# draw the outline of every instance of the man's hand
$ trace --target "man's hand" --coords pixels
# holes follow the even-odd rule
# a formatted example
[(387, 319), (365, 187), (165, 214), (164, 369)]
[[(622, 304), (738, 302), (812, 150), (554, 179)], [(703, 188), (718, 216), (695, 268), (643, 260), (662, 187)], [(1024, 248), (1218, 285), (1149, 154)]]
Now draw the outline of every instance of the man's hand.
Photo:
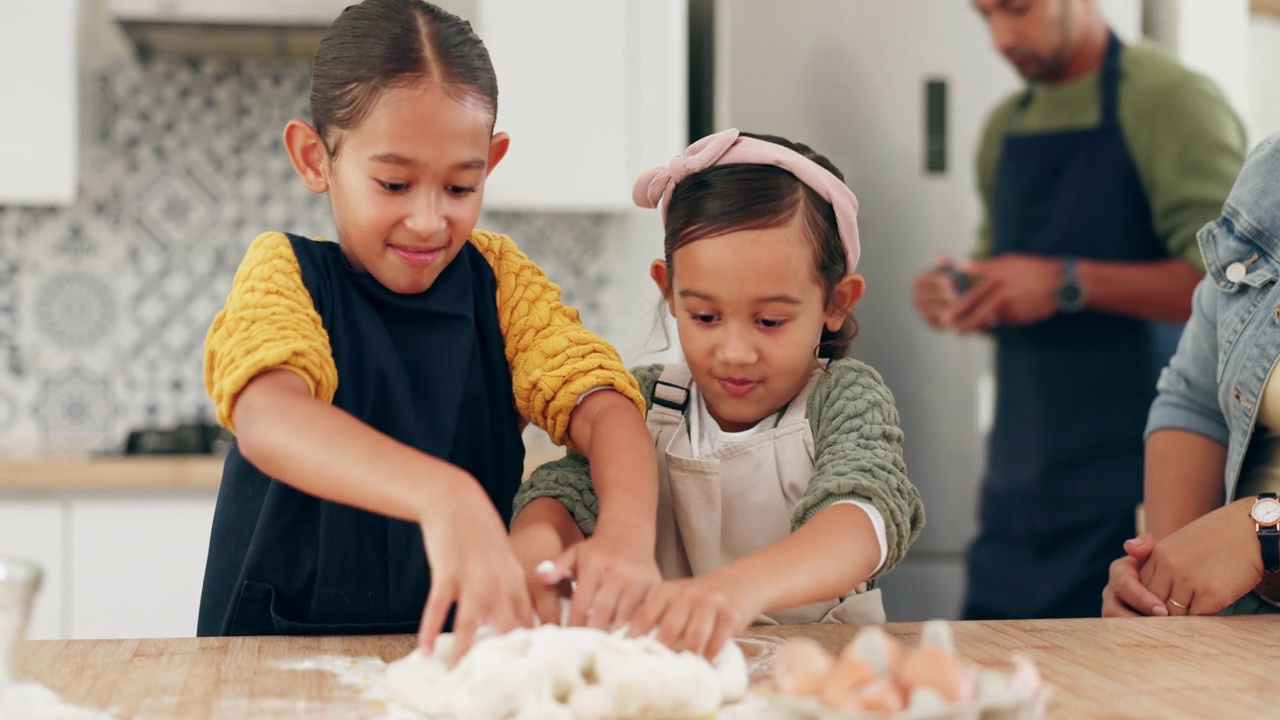
[(937, 330), (947, 329), (944, 322), (947, 312), (959, 296), (953, 279), (945, 269), (951, 267), (951, 261), (944, 255), (935, 266), (918, 274), (914, 281), (913, 301), (919, 313), (931, 327)]
[(1060, 286), (1063, 270), (1063, 260), (1022, 254), (1010, 253), (967, 264), (961, 269), (977, 278), (972, 288), (957, 300), (942, 317), (943, 326), (961, 333), (989, 330), (1000, 324), (1027, 325), (1048, 319), (1057, 312), (1056, 290)]

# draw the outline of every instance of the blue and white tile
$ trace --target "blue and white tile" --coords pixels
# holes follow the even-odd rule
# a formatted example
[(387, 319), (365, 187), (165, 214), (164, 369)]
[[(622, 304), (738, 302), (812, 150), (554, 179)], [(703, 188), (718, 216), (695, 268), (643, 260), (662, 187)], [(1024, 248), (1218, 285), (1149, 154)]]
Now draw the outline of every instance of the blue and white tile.
[(120, 417), (117, 396), (109, 373), (79, 367), (41, 374), (38, 380), (38, 390), (32, 413), (43, 438), (61, 438), (69, 441), (78, 440), (89, 446), (109, 444), (116, 436)]
[(609, 219), (607, 215), (509, 212), (485, 212), (480, 227), (509, 235), (526, 255), (540, 266), (551, 281), (561, 286), (563, 302), (579, 309), (585, 325), (598, 329), (605, 318), (600, 298), (608, 276), (599, 261)]

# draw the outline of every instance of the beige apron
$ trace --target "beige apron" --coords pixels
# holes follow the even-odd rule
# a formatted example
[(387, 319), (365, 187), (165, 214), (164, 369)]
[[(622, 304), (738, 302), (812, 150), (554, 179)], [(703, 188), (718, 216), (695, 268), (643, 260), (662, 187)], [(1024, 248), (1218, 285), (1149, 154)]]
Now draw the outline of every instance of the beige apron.
[[(792, 510), (804, 494), (814, 473), (814, 442), (806, 416), (807, 400), (824, 370), (817, 369), (801, 393), (790, 403), (776, 426), (738, 443), (695, 459), (685, 418), (690, 396), (691, 375), (686, 365), (667, 365), (657, 383), (647, 422), (660, 457), (657, 532), (657, 561), (664, 578), (673, 579), (702, 575), (775, 544), (789, 535)], [(829, 622), (885, 622), (881, 592), (863, 585), (845, 597), (758, 616), (755, 624), (781, 624)]]

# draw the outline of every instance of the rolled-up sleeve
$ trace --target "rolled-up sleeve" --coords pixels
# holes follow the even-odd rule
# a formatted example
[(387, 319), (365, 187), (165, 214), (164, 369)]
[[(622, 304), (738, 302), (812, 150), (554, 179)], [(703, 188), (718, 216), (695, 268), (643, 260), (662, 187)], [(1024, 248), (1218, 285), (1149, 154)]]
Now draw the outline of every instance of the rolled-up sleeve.
[(792, 515), (793, 530), (807, 522), (823, 509), (842, 500), (855, 500), (868, 503), (879, 511), (885, 522), (887, 557), (875, 575), (884, 574), (901, 560), (922, 529), (925, 519), (923, 506), (918, 491), (907, 477), (902, 445), (903, 437), (892, 395), (875, 370), (856, 360), (842, 360), (830, 366), (827, 376), (818, 383), (810, 399), (807, 414), (814, 435), (815, 449), (814, 476)]
[(513, 521), (534, 499), (547, 498), (555, 500), (566, 508), (585, 537), (593, 536), (599, 512), (598, 504), (591, 478), (588, 460), (577, 453), (569, 452), (565, 457), (539, 466), (521, 486), (513, 502)]
[[(542, 465), (534, 470), (527, 481), (522, 484), (514, 500), (513, 520), (533, 500), (544, 497), (554, 499), (567, 509), (584, 535), (588, 537), (594, 534), (599, 509), (587, 458), (571, 450), (562, 458)], [(631, 372), (637, 383), (642, 397), (651, 398), (653, 388), (663, 369), (662, 365), (649, 365), (633, 368)]]
[(570, 417), (580, 397), (589, 390), (599, 387), (612, 388), (630, 399), (643, 416), (645, 404), (634, 379), (628, 372), (616, 350), (607, 342), (581, 325), (577, 311), (561, 302), (559, 288), (506, 236), (476, 230), (470, 239), (490, 263), (497, 279), (497, 304), (500, 327), (504, 337), (506, 357), (510, 367), (517, 410), (526, 419), (546, 431), (556, 444), (566, 444)]
[(234, 277), (232, 289), (223, 308), (215, 317), (206, 337), (204, 379), (207, 392), (215, 404), (218, 422), (234, 433), (233, 409), (240, 392), (257, 375), (269, 369), (287, 369), (301, 376), (315, 397), (331, 403), (337, 388), (338, 378), (329, 338), (309, 292), (303, 282), (300, 266), (288, 237), (280, 232), (262, 234), (251, 244)]
[(1197, 433), (1226, 446), (1229, 439), (1229, 430), (1218, 400), (1217, 368), (1218, 364), (1217, 323), (1218, 288), (1211, 276), (1205, 276), (1198, 285), (1193, 296), (1192, 313), (1169, 365), (1162, 371), (1157, 384), (1158, 394), (1151, 408), (1145, 433), (1146, 438), (1158, 430), (1177, 429)]

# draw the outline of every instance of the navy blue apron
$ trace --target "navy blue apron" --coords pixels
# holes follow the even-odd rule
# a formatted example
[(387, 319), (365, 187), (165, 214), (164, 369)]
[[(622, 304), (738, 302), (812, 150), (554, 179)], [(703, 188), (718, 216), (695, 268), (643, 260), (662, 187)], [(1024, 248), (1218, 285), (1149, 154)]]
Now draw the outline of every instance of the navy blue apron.
[[(383, 287), (371, 275), (351, 269), (336, 243), (319, 243), (290, 236), (304, 281), (329, 336), (338, 372), (338, 385), (333, 404), (395, 439), (466, 469), (483, 485), (504, 521), (509, 523), (514, 495), (520, 483), (524, 451), (495, 303), (496, 278), (482, 254), (469, 242), (426, 293), (401, 296)], [(227, 459), (215, 514), (197, 628), (197, 635), (374, 634), (416, 633), (431, 581), (419, 526), (310, 496), (263, 474), (233, 447)]]
[[(1158, 374), (1173, 348), (1168, 326), (1087, 310), (1024, 326), (1000, 326), (996, 331), (996, 411), (988, 448), (988, 466), (980, 497), (979, 533), (968, 553), (965, 619), (1085, 617), (1099, 615), (1110, 562), (1123, 554), (1122, 541), (1134, 535), (1134, 512), (1143, 495), (1143, 433)], [(1118, 121), (1117, 101), (1121, 44), (1112, 34), (1100, 75), (1100, 123), (1093, 129), (1006, 135), (994, 185), (993, 252), (1115, 261), (1153, 261), (1170, 257), (1153, 228), (1150, 206)], [(1029, 103), (1033, 89), (1028, 89), (1019, 108)]]

